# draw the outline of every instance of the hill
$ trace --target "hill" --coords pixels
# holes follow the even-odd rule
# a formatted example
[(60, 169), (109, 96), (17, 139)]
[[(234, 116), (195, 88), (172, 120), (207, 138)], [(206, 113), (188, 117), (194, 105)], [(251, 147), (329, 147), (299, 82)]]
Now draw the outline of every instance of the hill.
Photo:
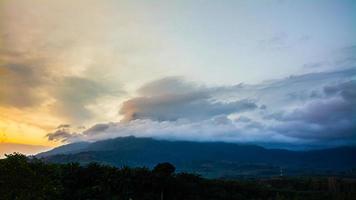
[(156, 140), (151, 138), (138, 138), (132, 137), (122, 137), (90, 143), (76, 143), (65, 145), (37, 155), (37, 157), (41, 157), (50, 162), (60, 163), (77, 162), (84, 164), (89, 163), (94, 161), (115, 166), (129, 166), (133, 167), (144, 166), (151, 168), (161, 162), (168, 162), (172, 163), (176, 166), (178, 171), (195, 172), (207, 177), (249, 177), (274, 176), (282, 174), (285, 175), (338, 175), (348, 173), (355, 173), (352, 171), (356, 166), (356, 147), (341, 147), (329, 149), (302, 151), (295, 151), (279, 149), (267, 149), (260, 146), (218, 142), (197, 142)]

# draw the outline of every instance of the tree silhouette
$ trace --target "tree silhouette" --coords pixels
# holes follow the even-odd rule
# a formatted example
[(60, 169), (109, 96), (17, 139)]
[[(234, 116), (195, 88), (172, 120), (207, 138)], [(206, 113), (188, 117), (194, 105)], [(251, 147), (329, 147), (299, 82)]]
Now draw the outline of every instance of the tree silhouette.
[(14, 153), (7, 155), (5, 159), (0, 159), (0, 200), (26, 200), (30, 199), (37, 200), (107, 200), (111, 199), (126, 200), (155, 200), (159, 199), (180, 200), (227, 200), (268, 199), (301, 199), (306, 200), (337, 199), (352, 200), (356, 199), (356, 179), (333, 178), (333, 183), (337, 189), (330, 188), (330, 180), (326, 177), (289, 178), (285, 177), (283, 179), (239, 180), (206, 179), (194, 174), (186, 173), (175, 173), (175, 167), (169, 163), (160, 163), (151, 170), (147, 168), (132, 168), (128, 167), (118, 168), (97, 163), (81, 164), (76, 163), (58, 164), (48, 163), (41, 160)]
[(161, 191), (160, 194), (160, 199), (163, 200), (164, 200), (164, 193), (165, 191), (169, 185), (169, 180), (174, 172), (175, 172), (175, 168), (172, 164), (165, 162), (167, 163), (160, 163), (155, 166), (153, 170), (153, 173), (155, 173), (158, 179), (158, 183)]

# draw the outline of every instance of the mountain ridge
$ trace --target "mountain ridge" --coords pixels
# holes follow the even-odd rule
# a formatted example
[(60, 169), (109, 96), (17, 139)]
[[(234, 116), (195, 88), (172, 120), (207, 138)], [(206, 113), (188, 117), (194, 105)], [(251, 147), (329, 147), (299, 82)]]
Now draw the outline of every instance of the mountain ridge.
[[(130, 136), (128, 137), (122, 137), (90, 143), (75, 143), (64, 146), (36, 155), (50, 162), (57, 162), (61, 163), (74, 162), (78, 162), (83, 164), (91, 162), (98, 162), (108, 164), (115, 166), (141, 166), (152, 167), (160, 162), (170, 162), (177, 166), (177, 169), (181, 171), (196, 172), (208, 176), (215, 177), (222, 173), (225, 176), (232, 176), (247, 175), (264, 173), (278, 175), (281, 168), (288, 170), (289, 175), (298, 175), (312, 173), (322, 174), (327, 172), (338, 173), (353, 170), (356, 166), (356, 147), (348, 146), (318, 150), (298, 151), (294, 151), (282, 149), (268, 149), (257, 145), (228, 143), (220, 142), (198, 142), (157, 140), (152, 138), (138, 138)], [(247, 171), (246, 166), (251, 166)]]

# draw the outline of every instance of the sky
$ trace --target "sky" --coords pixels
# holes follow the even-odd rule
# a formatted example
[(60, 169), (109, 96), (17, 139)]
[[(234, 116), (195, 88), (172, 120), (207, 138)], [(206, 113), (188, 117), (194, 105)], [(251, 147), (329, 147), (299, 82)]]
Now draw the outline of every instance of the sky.
[[(356, 138), (356, 2), (352, 0), (299, 0), (229, 1), (199, 0), (195, 1), (93, 0), (0, 0), (0, 147), (0, 154), (18, 149), (23, 143), (25, 154), (71, 142), (82, 141), (93, 141), (129, 135), (176, 140), (240, 142), (291, 147), (355, 145)], [(28, 151), (32, 144), (35, 151)]]

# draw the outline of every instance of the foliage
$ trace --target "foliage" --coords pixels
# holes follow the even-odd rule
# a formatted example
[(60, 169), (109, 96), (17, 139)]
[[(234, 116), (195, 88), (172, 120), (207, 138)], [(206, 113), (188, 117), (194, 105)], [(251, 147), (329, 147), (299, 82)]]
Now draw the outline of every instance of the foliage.
[(0, 160), (0, 200), (14, 200), (43, 199), (50, 200), (54, 199), (79, 200), (83, 199), (118, 200), (156, 200), (160, 199), (175, 200), (200, 200), (267, 199), (306, 199), (356, 199), (356, 180), (328, 177), (280, 178), (260, 180), (238, 180), (206, 179), (194, 174), (184, 173), (174, 173), (175, 167), (168, 163), (160, 163), (152, 170), (145, 168), (132, 168), (126, 167), (118, 168), (96, 163), (91, 163), (84, 166), (77, 163), (59, 164), (53, 164), (19, 154), (10, 154), (4, 159)]

